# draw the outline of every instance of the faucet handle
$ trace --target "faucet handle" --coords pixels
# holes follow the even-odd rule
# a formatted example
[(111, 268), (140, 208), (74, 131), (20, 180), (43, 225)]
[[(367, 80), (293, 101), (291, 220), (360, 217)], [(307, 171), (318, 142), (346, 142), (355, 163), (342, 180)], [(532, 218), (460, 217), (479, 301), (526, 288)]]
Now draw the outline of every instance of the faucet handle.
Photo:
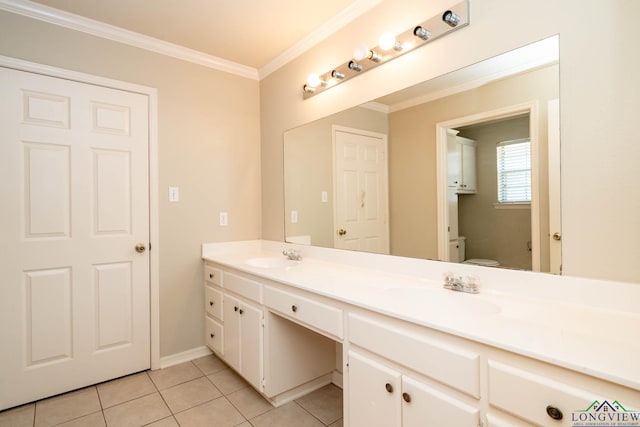
[(468, 275), (463, 283), (463, 285), (466, 291), (472, 293), (479, 293), (480, 282), (478, 277), (474, 275)]

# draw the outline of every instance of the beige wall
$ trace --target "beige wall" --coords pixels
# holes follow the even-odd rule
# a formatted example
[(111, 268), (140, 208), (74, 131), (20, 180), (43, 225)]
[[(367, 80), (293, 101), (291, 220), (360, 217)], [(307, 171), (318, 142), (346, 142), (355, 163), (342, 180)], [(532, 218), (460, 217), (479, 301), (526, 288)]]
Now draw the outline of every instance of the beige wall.
[[(459, 235), (466, 237), (466, 259), (480, 258), (497, 260), (502, 266), (527, 270), (532, 270), (532, 252), (528, 250), (527, 242), (532, 242), (531, 221), (531, 210), (529, 206), (522, 209), (497, 209), (493, 206), (497, 201), (497, 166), (496, 145), (500, 142), (525, 138), (529, 137), (529, 116), (524, 116), (463, 129), (458, 135), (476, 141), (477, 194), (459, 195), (458, 202)], [(541, 260), (541, 271), (549, 271), (548, 251), (546, 251), (546, 259)]]
[[(534, 101), (538, 102), (538, 129), (540, 209), (540, 240), (542, 244), (548, 242), (547, 139), (547, 101), (558, 97), (558, 65), (552, 65), (491, 83), (477, 88), (392, 113), (389, 119), (389, 135), (391, 230), (391, 252), (396, 255), (434, 259), (438, 259), (437, 242), (437, 184), (436, 127), (438, 123)], [(541, 245), (541, 271), (549, 271), (549, 249)], [(496, 258), (476, 256), (476, 258)]]
[[(0, 11), (0, 54), (39, 63), (158, 88), (158, 107), (160, 258), (160, 331), (161, 357), (204, 345), (202, 266), (200, 258), (201, 242), (208, 242), (260, 238), (260, 209), (259, 86), (257, 82), (94, 37)], [(171, 185), (180, 186), (180, 203), (167, 202), (167, 188)], [(229, 226), (223, 229), (217, 225), (219, 211), (229, 211)]]
[(640, 85), (637, 74), (640, 64), (640, 56), (632, 54), (640, 37), (640, 27), (620, 23), (640, 13), (640, 2), (632, 0), (576, 0), (556, 1), (470, 0), (471, 25), (319, 95), (303, 101), (301, 87), (308, 73), (325, 71), (349, 58), (354, 47), (363, 41), (373, 44), (381, 31), (400, 32), (449, 6), (450, 1), (386, 0), (369, 12), (308, 52), (262, 80), (260, 84), (262, 158), (263, 238), (282, 240), (284, 235), (283, 200), (282, 134), (286, 130), (395, 91), (404, 87), (555, 34), (560, 34), (560, 71), (562, 182), (563, 265), (565, 275), (605, 278), (638, 282), (640, 275), (637, 260), (640, 256), (637, 239), (640, 234), (640, 185), (621, 186), (622, 183), (637, 183), (640, 179), (637, 163), (640, 156), (639, 131), (635, 124), (640, 106)]
[[(333, 221), (334, 210), (333, 203), (333, 165), (332, 126), (336, 125), (385, 134), (388, 132), (388, 118), (386, 113), (360, 107), (355, 107), (286, 132), (284, 136), (285, 178), (285, 228), (287, 237), (292, 236), (307, 235), (311, 236), (311, 244), (316, 246), (333, 247), (335, 232)], [(298, 223), (291, 223), (290, 213), (293, 209), (298, 212)], [(328, 203), (321, 202), (321, 191), (327, 191)]]

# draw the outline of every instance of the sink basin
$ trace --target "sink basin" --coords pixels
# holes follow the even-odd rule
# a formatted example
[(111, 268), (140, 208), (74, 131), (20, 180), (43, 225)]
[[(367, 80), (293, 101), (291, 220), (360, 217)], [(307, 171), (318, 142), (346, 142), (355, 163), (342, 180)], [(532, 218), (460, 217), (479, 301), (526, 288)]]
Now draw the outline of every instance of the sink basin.
[(246, 260), (245, 264), (253, 267), (269, 269), (293, 267), (299, 264), (299, 261), (291, 260), (286, 258), (274, 257), (260, 257), (256, 258), (251, 258)]
[(499, 305), (493, 302), (483, 299), (478, 295), (452, 291), (436, 288), (424, 288), (416, 287), (414, 288), (390, 288), (383, 291), (385, 298), (394, 305), (399, 306), (396, 308), (411, 310), (413, 311), (418, 310), (423, 313), (449, 317), (480, 316), (488, 316), (500, 313), (501, 309)]

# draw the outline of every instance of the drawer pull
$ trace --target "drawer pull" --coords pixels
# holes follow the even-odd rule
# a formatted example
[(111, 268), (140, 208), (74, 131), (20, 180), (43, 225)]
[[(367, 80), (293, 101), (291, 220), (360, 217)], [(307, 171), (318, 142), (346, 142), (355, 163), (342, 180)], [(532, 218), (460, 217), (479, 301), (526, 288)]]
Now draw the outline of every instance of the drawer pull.
[(210, 306), (213, 306), (214, 304), (214, 302), (213, 301), (209, 301)]
[(402, 397), (405, 402), (410, 403), (411, 401), (411, 396), (407, 393), (403, 393)]
[(244, 309), (240, 309), (239, 312), (240, 315), (242, 315), (244, 311), (242, 310)]
[(393, 387), (390, 383), (386, 383), (385, 386), (386, 391), (390, 393), (393, 393)]
[(562, 420), (563, 418), (563, 414), (561, 410), (558, 408), (550, 405), (546, 407), (546, 411), (549, 416), (550, 417), (555, 420)]
[(236, 313), (239, 309), (239, 307), (238, 306), (234, 306), (234, 310)]
[(209, 276), (210, 279), (213, 279), (214, 278), (214, 274), (212, 273), (210, 273)]
[(291, 309), (294, 313), (297, 312), (298, 308), (296, 305), (292, 305), (291, 308)]
[(210, 336), (212, 339), (215, 337), (215, 334), (211, 333)]

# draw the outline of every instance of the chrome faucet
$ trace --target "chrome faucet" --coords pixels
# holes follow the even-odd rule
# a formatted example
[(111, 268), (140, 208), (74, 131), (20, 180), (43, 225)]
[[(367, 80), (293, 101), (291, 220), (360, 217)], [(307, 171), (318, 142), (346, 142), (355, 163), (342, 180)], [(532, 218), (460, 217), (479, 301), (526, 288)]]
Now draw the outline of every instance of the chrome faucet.
[(452, 272), (448, 272), (444, 274), (444, 281), (443, 288), (455, 291), (475, 294), (479, 293), (479, 279), (475, 276), (467, 276), (465, 279), (461, 276), (456, 277)]
[(302, 257), (299, 251), (294, 249), (284, 249), (282, 253), (290, 260), (294, 260), (298, 261), (302, 259)]

